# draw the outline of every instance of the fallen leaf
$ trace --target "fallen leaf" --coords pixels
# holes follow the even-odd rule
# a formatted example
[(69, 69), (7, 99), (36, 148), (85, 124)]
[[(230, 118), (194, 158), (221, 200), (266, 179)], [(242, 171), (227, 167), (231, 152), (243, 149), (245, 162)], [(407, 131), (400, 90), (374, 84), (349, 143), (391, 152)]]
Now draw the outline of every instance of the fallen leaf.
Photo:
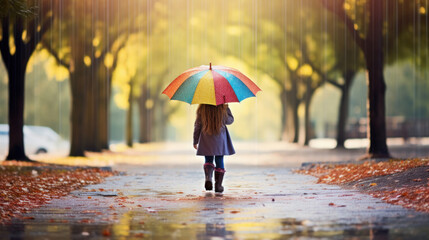
[(103, 228), (102, 235), (107, 237), (112, 235), (111, 234), (111, 233), (109, 229), (104, 229)]
[[(10, 197), (1, 197), (0, 208), (0, 224), (8, 222), (17, 215), (27, 212), (36, 207), (39, 207), (49, 202), (53, 199), (59, 198), (86, 185), (100, 183), (104, 177), (111, 176), (117, 173), (108, 172), (95, 168), (90, 169), (62, 170), (61, 168), (57, 169), (55, 165), (51, 165), (48, 169), (41, 168), (40, 170), (25, 171), (17, 166), (46, 166), (46, 164), (36, 163), (21, 163), (14, 161), (5, 163), (5, 162), (0, 163), (0, 182), (6, 183), (0, 186), (0, 193), (4, 196), (12, 196)], [(65, 209), (71, 209), (71, 207), (65, 207)]]

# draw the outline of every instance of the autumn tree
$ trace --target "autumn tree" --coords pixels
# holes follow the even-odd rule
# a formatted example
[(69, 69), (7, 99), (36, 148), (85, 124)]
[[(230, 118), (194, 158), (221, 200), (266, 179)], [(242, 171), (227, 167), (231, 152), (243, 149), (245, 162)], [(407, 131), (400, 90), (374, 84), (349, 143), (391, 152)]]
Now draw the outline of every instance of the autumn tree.
[(147, 49), (145, 45), (141, 45), (141, 43), (146, 41), (146, 31), (140, 31), (139, 33), (131, 35), (128, 39), (124, 48), (118, 53), (118, 61), (119, 63), (114, 72), (113, 77), (113, 88), (115, 88), (114, 102), (120, 109), (126, 109), (125, 134), (125, 141), (128, 147), (132, 147), (134, 142), (133, 129), (133, 114), (134, 106), (137, 101), (136, 100), (139, 96), (141, 94), (139, 86), (143, 84), (146, 79), (146, 69)]
[[(9, 152), (6, 158), (8, 160), (14, 160), (29, 161), (24, 149), (24, 136), (23, 132), (24, 120), (25, 74), (29, 59), (44, 35), (52, 25), (53, 10), (56, 4), (49, 1), (8, 1), (8, 4), (2, 4), (1, 13), (2, 11), (1, 24), (2, 32), (0, 44), (1, 55), (8, 74), (9, 84), (9, 102), (8, 107), (9, 113), (8, 117), (9, 121)], [(35, 13), (28, 13), (27, 9), (32, 9)], [(4, 11), (15, 9), (5, 14)]]
[(125, 45), (128, 36), (131, 32), (139, 30), (135, 27), (139, 21), (143, 21), (146, 4), (122, 4), (118, 1), (105, 1), (70, 2), (63, 4), (63, 13), (62, 18), (58, 18), (55, 24), (61, 31), (54, 34), (56, 41), (45, 42), (44, 45), (58, 61), (62, 65), (69, 69), (72, 98), (71, 123), (71, 143), (70, 156), (83, 156), (85, 151), (100, 151), (108, 148), (108, 125), (112, 75), (117, 63), (117, 54)]
[[(346, 129), (349, 109), (349, 103), (350, 93), (353, 81), (357, 73), (363, 66), (363, 58), (361, 53), (353, 38), (343, 23), (337, 23), (337, 16), (324, 11), (321, 14), (313, 16), (318, 18), (317, 22), (321, 22), (321, 31), (319, 35), (313, 35), (313, 37), (324, 35), (322, 39), (316, 40), (318, 47), (321, 51), (329, 53), (324, 55), (325, 59), (315, 64), (314, 61), (307, 61), (315, 72), (322, 77), (325, 84), (329, 84), (340, 91), (340, 97), (337, 120), (337, 125), (336, 138), (337, 144), (336, 148), (344, 148), (344, 144), (347, 137)], [(311, 58), (304, 47), (304, 59)]]
[(329, 10), (338, 15), (339, 21), (343, 21), (345, 25), (350, 32), (359, 48), (363, 53), (366, 65), (368, 89), (368, 115), (369, 121), (367, 134), (370, 141), (370, 144), (367, 150), (367, 157), (390, 157), (386, 141), (385, 98), (386, 86), (383, 71), (385, 63), (385, 48), (384, 39), (391, 30), (397, 34), (391, 34), (391, 36), (400, 36), (409, 26), (411, 22), (409, 17), (414, 14), (409, 13), (402, 16), (393, 14), (398, 9), (398, 6), (405, 7), (402, 9), (413, 9), (406, 6), (414, 5), (414, 1), (404, 1), (396, 0), (392, 1), (378, 0), (370, 0), (364, 1), (362, 5), (356, 1), (334, 0), (321, 0), (322, 4)]
[[(270, 75), (278, 85), (280, 89), (280, 99), (282, 104), (281, 113), (282, 126), (281, 131), (282, 139), (292, 142), (299, 142), (299, 135), (300, 123), (298, 113), (298, 108), (302, 103), (304, 106), (304, 135), (302, 141), (304, 145), (308, 145), (311, 136), (312, 128), (310, 121), (310, 107), (312, 98), (317, 89), (322, 86), (325, 81), (323, 72), (315, 72), (312, 66), (321, 65), (323, 61), (329, 60), (324, 66), (324, 71), (332, 67), (332, 56), (320, 50), (325, 37), (324, 29), (320, 29), (320, 13), (307, 2), (286, 1), (284, 2), (263, 3), (258, 9), (258, 21), (249, 24), (249, 29), (251, 32), (256, 31), (258, 38), (253, 40), (258, 43), (257, 50), (257, 59), (256, 64), (259, 70)], [(253, 48), (256, 44), (248, 44), (249, 48)], [(246, 52), (252, 52), (248, 48)], [(252, 65), (250, 61), (247, 62)]]
[(4, 17), (10, 14), (14, 14), (22, 16), (29, 16), (34, 14), (36, 9), (34, 6), (29, 6), (26, 1), (27, 0), (0, 0), (0, 17)]
[(337, 142), (336, 148), (344, 148), (344, 144), (347, 138), (347, 134), (346, 129), (348, 120), (350, 96), (350, 93), (353, 82), (358, 72), (363, 66), (363, 58), (357, 46), (350, 35), (341, 23), (335, 27), (337, 32), (336, 34), (331, 33), (331, 43), (333, 48), (336, 61), (331, 73), (326, 73), (328, 77), (327, 77), (326, 81), (340, 91), (340, 99), (338, 111), (337, 122), (336, 142)]
[[(129, 37), (125, 46), (119, 53), (119, 63), (114, 73), (113, 80), (113, 86), (115, 90), (114, 102), (120, 108), (126, 110), (125, 133), (126, 144), (130, 147), (133, 145), (134, 133), (132, 121), (134, 107), (137, 103), (138, 108), (139, 122), (139, 142), (143, 143), (148, 142), (165, 140), (166, 134), (166, 127), (169, 117), (177, 109), (174, 104), (170, 103), (168, 98), (160, 94), (167, 83), (173, 79), (169, 79), (172, 69), (177, 69), (177, 62), (168, 62), (167, 59), (170, 50), (167, 44), (168, 31), (172, 26), (167, 25), (167, 19), (170, 17), (177, 17), (175, 12), (167, 12), (167, 1), (158, 1), (151, 7), (151, 11), (145, 17), (148, 22), (139, 26), (139, 31)], [(181, 44), (174, 49), (182, 49), (184, 43), (181, 41), (176, 41), (170, 44)]]

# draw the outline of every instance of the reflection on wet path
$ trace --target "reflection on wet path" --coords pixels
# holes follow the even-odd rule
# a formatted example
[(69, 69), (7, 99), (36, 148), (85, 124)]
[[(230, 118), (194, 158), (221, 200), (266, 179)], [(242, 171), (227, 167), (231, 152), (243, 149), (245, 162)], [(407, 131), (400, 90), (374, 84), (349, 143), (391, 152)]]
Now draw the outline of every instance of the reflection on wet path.
[(49, 204), (26, 215), (26, 219), (16, 220), (13, 225), (0, 226), (1, 238), (32, 239), (98, 239), (235, 239), (286, 239), (290, 237), (296, 237), (300, 239), (329, 238), (346, 239), (356, 237), (367, 239), (423, 238), (429, 235), (429, 216), (386, 204), (369, 196), (334, 186), (315, 184), (313, 177), (293, 174), (290, 169), (258, 166), (232, 166), (227, 169), (224, 194), (203, 191), (204, 180), (202, 166), (161, 167), (151, 166), (131, 166), (120, 166), (130, 174), (112, 177), (102, 184), (91, 186)]

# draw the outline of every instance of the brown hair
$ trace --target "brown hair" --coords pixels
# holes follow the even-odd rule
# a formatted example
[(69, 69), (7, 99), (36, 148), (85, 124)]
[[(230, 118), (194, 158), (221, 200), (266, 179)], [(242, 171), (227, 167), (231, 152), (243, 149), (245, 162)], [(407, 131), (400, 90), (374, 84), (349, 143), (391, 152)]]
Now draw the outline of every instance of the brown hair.
[(210, 135), (215, 135), (219, 134), (222, 127), (223, 122), (223, 118), (227, 115), (227, 105), (223, 104), (217, 106), (205, 104), (200, 104), (197, 110), (197, 117), (199, 116), (201, 120), (202, 124), (202, 129), (203, 133)]

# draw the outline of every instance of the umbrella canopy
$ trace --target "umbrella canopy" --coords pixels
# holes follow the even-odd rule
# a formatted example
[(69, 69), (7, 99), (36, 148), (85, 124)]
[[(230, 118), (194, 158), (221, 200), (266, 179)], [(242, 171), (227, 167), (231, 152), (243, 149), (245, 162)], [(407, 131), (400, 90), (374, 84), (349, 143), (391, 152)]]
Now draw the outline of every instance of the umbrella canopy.
[(218, 105), (231, 102), (240, 102), (245, 99), (250, 97), (254, 97), (258, 91), (262, 90), (246, 76), (236, 69), (223, 66), (212, 66), (210, 62), (210, 66), (204, 65), (189, 69), (181, 74), (174, 80), (170, 84), (162, 93), (167, 95), (172, 100), (177, 100), (189, 103), (190, 104), (203, 104)]

